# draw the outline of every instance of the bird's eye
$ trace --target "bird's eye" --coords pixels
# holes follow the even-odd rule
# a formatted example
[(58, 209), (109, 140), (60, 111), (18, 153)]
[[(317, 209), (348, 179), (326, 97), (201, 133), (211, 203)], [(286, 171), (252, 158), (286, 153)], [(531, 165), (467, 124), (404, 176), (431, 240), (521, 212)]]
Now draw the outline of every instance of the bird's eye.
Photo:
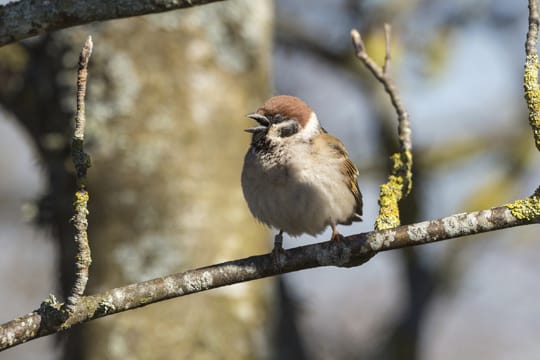
[(275, 114), (273, 117), (273, 122), (276, 123), (282, 122), (284, 119), (282, 115), (280, 114)]

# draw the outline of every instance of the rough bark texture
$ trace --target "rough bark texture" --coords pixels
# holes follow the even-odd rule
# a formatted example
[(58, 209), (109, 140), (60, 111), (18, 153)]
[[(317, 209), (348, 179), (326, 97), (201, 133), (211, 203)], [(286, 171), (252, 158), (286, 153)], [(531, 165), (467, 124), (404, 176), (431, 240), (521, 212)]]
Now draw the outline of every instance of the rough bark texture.
[(161, 0), (157, 1), (149, 0), (117, 0), (113, 1), (101, 0), (73, 0), (51, 1), (19, 0), (0, 5), (0, 16), (3, 20), (0, 24), (0, 45), (8, 44), (18, 40), (73, 26), (87, 24), (92, 22), (108, 20), (161, 12), (201, 5), (222, 0)]
[[(48, 170), (53, 172), (48, 163), (56, 165), (57, 175), (50, 176), (51, 194), (72, 190), (72, 176), (65, 172), (68, 126), (74, 105), (76, 56), (87, 35), (93, 35), (95, 45), (89, 71), (87, 103), (87, 150), (93, 158), (88, 180), (90, 197), (89, 234), (93, 255), (88, 294), (186, 269), (261, 252), (266, 248), (264, 229), (253, 221), (242, 199), (239, 180), (242, 159), (249, 139), (242, 130), (248, 123), (243, 117), (269, 95), (268, 64), (271, 36), (271, 9), (268, 1), (251, 2), (246, 0), (189, 10), (117, 21), (58, 32), (44, 40), (7, 47), (20, 52), (20, 66), (30, 65), (24, 75), (33, 79), (26, 83), (44, 91), (47, 101), (35, 93), (33, 101), (24, 103), (5, 89), (4, 104), (18, 104), (14, 111), (32, 131), (37, 142), (45, 136), (41, 130), (52, 126), (45, 121), (60, 122), (54, 131), (58, 156), (52, 162), (46, 149), (42, 150)], [(84, 325), (70, 333), (66, 358), (101, 359), (162, 359), (263, 358), (269, 354), (268, 343), (271, 286), (266, 281), (236, 286), (202, 296), (195, 296)], [(71, 231), (63, 229), (70, 215), (69, 206), (62, 211), (55, 202), (50, 211), (54, 215), (41, 220), (53, 225), (62, 238), (62, 250), (72, 241)], [(13, 91), (20, 91), (21, 78), (10, 76)], [(73, 195), (65, 196), (58, 203), (65, 207)], [(63, 280), (63, 289), (71, 287), (71, 276)], [(73, 263), (71, 253), (65, 252), (65, 264)], [(25, 116), (28, 107), (36, 110)], [(62, 274), (71, 266), (65, 265)]]
[(280, 266), (276, 267), (275, 260), (272, 254), (260, 255), (203, 267), (124, 286), (106, 291), (100, 294), (82, 297), (72, 313), (66, 320), (63, 312), (58, 310), (64, 306), (52, 297), (43, 303), (39, 309), (0, 326), (0, 350), (17, 345), (41, 336), (70, 329), (72, 326), (102, 317), (146, 306), (153, 303), (222, 287), (290, 272), (321, 266), (332, 266), (349, 267), (362, 265), (377, 253), (394, 249), (414, 246), (506, 228), (540, 222), (540, 187), (533, 196), (503, 206), (481, 211), (457, 214), (444, 218), (382, 230), (348, 236), (341, 241), (330, 241), (288, 249), (280, 257)]

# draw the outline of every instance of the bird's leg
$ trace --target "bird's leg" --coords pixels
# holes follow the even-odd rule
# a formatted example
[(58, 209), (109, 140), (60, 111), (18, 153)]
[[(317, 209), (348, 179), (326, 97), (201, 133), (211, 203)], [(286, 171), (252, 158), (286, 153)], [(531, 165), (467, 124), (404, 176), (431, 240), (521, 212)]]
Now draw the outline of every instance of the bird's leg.
[(331, 224), (332, 231), (332, 235), (330, 241), (334, 240), (335, 241), (343, 241), (344, 238), (342, 234), (339, 233), (335, 225), (333, 224)]
[(285, 252), (282, 245), (283, 243), (283, 230), (280, 230), (278, 234), (277, 233), (274, 239), (274, 246), (272, 250), (272, 255), (274, 266), (275, 267), (279, 269), (280, 267), (279, 259), (280, 255), (285, 254)]

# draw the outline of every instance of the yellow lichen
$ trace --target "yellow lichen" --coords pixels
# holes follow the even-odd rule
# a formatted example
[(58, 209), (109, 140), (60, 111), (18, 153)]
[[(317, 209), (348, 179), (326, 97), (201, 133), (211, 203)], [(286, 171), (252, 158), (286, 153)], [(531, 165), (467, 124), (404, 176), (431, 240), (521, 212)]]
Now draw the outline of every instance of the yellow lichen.
[(399, 209), (397, 205), (398, 197), (401, 193), (402, 186), (396, 184), (397, 178), (391, 177), (388, 183), (382, 184), (380, 188), (379, 204), (380, 208), (375, 224), (375, 229), (380, 230), (394, 227), (400, 225)]
[(75, 194), (75, 199), (73, 205), (76, 206), (82, 205), (86, 204), (89, 200), (89, 193), (86, 191), (77, 191)]
[(540, 200), (539, 187), (534, 195), (528, 198), (524, 199), (518, 200), (510, 204), (505, 205), (511, 212), (513, 216), (520, 220), (533, 221), (540, 222)]
[(536, 146), (540, 151), (540, 87), (538, 83), (538, 71), (539, 67), (538, 60), (538, 56), (535, 54), (527, 56), (524, 73), (524, 86), (525, 96), (529, 111), (529, 123), (532, 128)]
[(412, 156), (411, 152), (407, 150), (400, 153), (395, 153), (391, 156), (392, 164), (391, 174), (388, 179), (387, 183), (381, 185), (380, 189), (379, 202), (380, 209), (375, 224), (375, 229), (380, 230), (395, 227), (400, 225), (400, 220), (398, 202), (409, 193), (412, 187)]

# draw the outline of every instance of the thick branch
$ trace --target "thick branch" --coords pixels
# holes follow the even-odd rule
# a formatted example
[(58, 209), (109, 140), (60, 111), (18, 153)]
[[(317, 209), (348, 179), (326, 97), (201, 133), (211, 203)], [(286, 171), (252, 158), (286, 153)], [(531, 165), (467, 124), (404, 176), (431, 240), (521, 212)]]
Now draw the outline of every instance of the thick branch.
[(168, 11), (196, 6), (223, 0), (126, 0), (107, 1), (103, 0), (43, 1), (21, 0), (0, 6), (0, 46), (33, 36), (61, 29), (93, 22)]
[(256, 256), (209, 266), (118, 288), (97, 295), (82, 297), (75, 307), (72, 316), (63, 322), (58, 310), (62, 304), (46, 302), (37, 310), (0, 326), (0, 350), (8, 348), (39, 337), (65, 330), (74, 325), (105, 316), (129, 310), (165, 300), (238, 283), (305, 269), (323, 266), (351, 267), (361, 265), (378, 252), (409, 246), (413, 246), (527, 224), (540, 223), (540, 188), (534, 196), (509, 205), (476, 212), (457, 214), (441, 219), (349, 236), (342, 242), (329, 241), (286, 250), (281, 268), (274, 267), (271, 254)]

